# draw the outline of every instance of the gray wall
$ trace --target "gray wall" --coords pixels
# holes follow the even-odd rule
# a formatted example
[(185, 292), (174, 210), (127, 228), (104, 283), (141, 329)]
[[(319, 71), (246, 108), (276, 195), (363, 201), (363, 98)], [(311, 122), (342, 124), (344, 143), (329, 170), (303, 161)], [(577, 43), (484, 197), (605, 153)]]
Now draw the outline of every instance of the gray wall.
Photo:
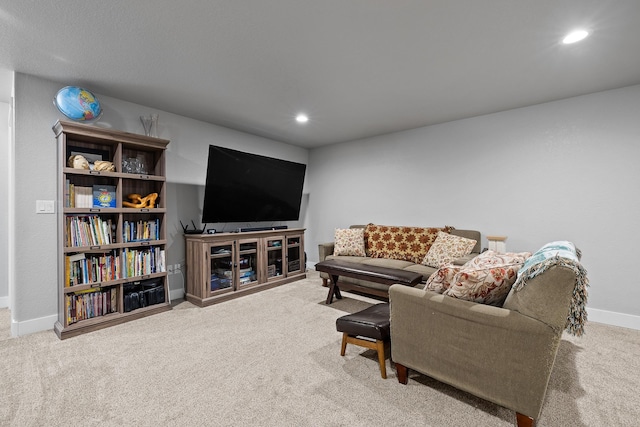
[[(184, 247), (179, 223), (200, 215), (202, 187), (206, 171), (206, 148), (212, 143), (309, 164), (301, 222), (307, 229), (305, 240), (310, 261), (317, 260), (317, 243), (333, 240), (333, 228), (368, 222), (414, 225), (449, 225), (480, 230), (484, 234), (506, 234), (508, 251), (533, 250), (550, 240), (565, 239), (574, 241), (584, 252), (583, 261), (591, 280), (589, 307), (590, 319), (638, 327), (640, 287), (628, 254), (635, 253), (634, 244), (640, 234), (637, 160), (640, 154), (640, 120), (640, 85), (510, 111), (326, 147), (309, 150), (231, 130), (160, 111), (160, 136), (171, 140), (167, 155), (169, 243), (168, 263), (184, 262)], [(57, 317), (56, 250), (56, 216), (35, 214), (36, 199), (55, 199), (56, 151), (51, 125), (61, 117), (50, 100), (62, 85), (23, 74), (16, 74), (15, 181), (15, 280), (12, 316), (12, 333), (19, 334), (50, 328)], [(97, 94), (106, 111), (100, 125), (142, 134), (139, 116), (158, 110)], [(170, 276), (172, 291), (182, 287), (182, 279), (174, 275)], [(215, 228), (233, 228), (228, 223)]]
[[(14, 304), (12, 308), (12, 334), (20, 335), (52, 327), (57, 317), (56, 215), (35, 215), (35, 200), (56, 200), (56, 144), (51, 128), (55, 121), (64, 118), (52, 104), (53, 95), (64, 85), (17, 72), (15, 83), (15, 206), (15, 293), (9, 297)], [(184, 248), (179, 221), (199, 220), (194, 214), (200, 215), (202, 201), (197, 199), (205, 182), (208, 145), (214, 144), (302, 163), (308, 163), (308, 150), (283, 143), (239, 132), (102, 95), (97, 93), (105, 112), (98, 125), (135, 133), (144, 133), (138, 116), (154, 112), (159, 113), (159, 136), (171, 140), (167, 152), (168, 210), (168, 264), (184, 263)], [(183, 289), (182, 276), (172, 275), (169, 280), (172, 291)], [(232, 229), (239, 225), (215, 224), (216, 228)], [(292, 226), (302, 223), (287, 223)]]
[(640, 151), (640, 85), (570, 99), (320, 148), (311, 150), (309, 166), (310, 200), (306, 239), (310, 260), (318, 261), (316, 244), (333, 240), (334, 228), (371, 222), (392, 225), (437, 226), (449, 225), (480, 230), (483, 235), (507, 235), (507, 251), (534, 251), (548, 241), (566, 239), (574, 242), (583, 252), (583, 260), (591, 281), (589, 301), (590, 319), (640, 328), (640, 287), (633, 260), (640, 231), (639, 167)]
[(0, 307), (8, 307), (9, 303), (9, 291), (8, 287), (9, 277), (8, 269), (9, 247), (9, 188), (9, 144), (10, 140), (9, 135), (10, 104), (0, 101)]

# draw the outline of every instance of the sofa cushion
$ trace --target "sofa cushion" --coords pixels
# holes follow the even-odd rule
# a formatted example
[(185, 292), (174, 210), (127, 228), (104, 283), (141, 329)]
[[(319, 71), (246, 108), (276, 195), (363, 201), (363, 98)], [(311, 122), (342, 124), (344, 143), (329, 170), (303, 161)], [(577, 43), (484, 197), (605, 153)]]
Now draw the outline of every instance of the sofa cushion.
[(371, 258), (361, 256), (363, 257), (357, 256), (347, 256), (331, 255), (326, 256), (326, 260), (334, 259), (339, 260), (350, 262), (358, 263), (362, 263), (366, 260)]
[(449, 232), (450, 227), (438, 228), (408, 227), (402, 226), (391, 226), (368, 224), (365, 229), (365, 248), (367, 255), (373, 258), (385, 258), (409, 261), (417, 264), (421, 263), (436, 238), (439, 231)]
[(407, 261), (394, 259), (378, 258), (367, 258), (361, 262), (363, 264), (373, 266), (402, 270), (415, 264), (409, 261)]
[(437, 269), (432, 267), (427, 266), (420, 264), (412, 264), (409, 266), (404, 268), (404, 270), (409, 271), (415, 272), (419, 273), (423, 275), (423, 281), (427, 281), (430, 276), (437, 271)]
[(364, 229), (358, 228), (354, 228), (344, 229), (336, 228), (334, 239), (335, 244), (334, 249), (334, 255), (351, 256), (365, 256), (364, 235)]
[(530, 252), (514, 253), (498, 253), (494, 251), (486, 251), (473, 259), (459, 269), (451, 281), (449, 287), (444, 291), (444, 295), (475, 302), (498, 306), (502, 305), (516, 279), (518, 271), (531, 254)]
[(436, 268), (442, 267), (446, 265), (452, 264), (455, 259), (470, 254), (473, 248), (476, 244), (476, 240), (469, 239), (439, 231), (437, 237), (422, 261), (422, 264)]

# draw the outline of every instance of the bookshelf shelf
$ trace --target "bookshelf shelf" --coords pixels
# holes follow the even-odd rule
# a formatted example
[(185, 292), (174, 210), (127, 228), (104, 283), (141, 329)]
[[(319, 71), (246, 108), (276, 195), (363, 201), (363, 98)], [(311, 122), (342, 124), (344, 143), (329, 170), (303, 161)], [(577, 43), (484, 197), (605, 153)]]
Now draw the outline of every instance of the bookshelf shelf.
[[(168, 296), (168, 285), (165, 265), (167, 241), (166, 236), (166, 204), (165, 149), (170, 141), (67, 121), (58, 121), (53, 127), (58, 147), (58, 284), (58, 320), (53, 328), (60, 340), (171, 309)], [(71, 168), (68, 162), (70, 155), (83, 155), (93, 167), (99, 160), (113, 163), (115, 171)], [(145, 195), (157, 192), (156, 204), (138, 208), (127, 207), (122, 204), (133, 194)], [(136, 168), (132, 171), (131, 166), (135, 162)]]

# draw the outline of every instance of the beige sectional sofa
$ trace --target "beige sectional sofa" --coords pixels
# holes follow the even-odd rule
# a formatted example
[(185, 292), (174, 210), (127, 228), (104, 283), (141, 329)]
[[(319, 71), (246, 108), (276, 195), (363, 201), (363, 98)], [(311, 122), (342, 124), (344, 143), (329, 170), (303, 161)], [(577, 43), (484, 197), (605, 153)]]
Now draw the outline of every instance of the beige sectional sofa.
[(588, 280), (584, 269), (578, 261), (579, 254), (567, 258), (551, 244), (530, 257), (519, 272), (518, 277), (502, 306), (488, 305), (446, 296), (429, 290), (422, 290), (394, 284), (389, 289), (390, 302), (391, 351), (400, 382), (406, 384), (409, 379), (408, 371), (413, 370), (515, 411), (519, 427), (532, 427), (541, 414), (548, 384), (563, 331), (581, 336), (585, 325)]
[[(319, 261), (334, 259), (342, 260), (366, 265), (384, 267), (421, 273), (423, 277), (423, 283), (417, 287), (422, 288), (429, 276), (438, 269), (422, 264), (423, 253), (417, 253), (415, 259), (411, 260), (380, 257), (380, 252), (376, 253), (375, 257), (370, 254), (372, 247), (371, 242), (365, 242), (367, 249), (366, 256), (334, 255), (335, 242), (319, 243)], [(451, 227), (440, 228), (452, 234), (477, 241), (470, 254), (452, 261), (456, 265), (462, 265), (480, 253), (481, 249), (481, 232), (474, 230), (464, 230)], [(339, 283), (353, 289), (376, 295), (387, 295), (389, 286), (377, 283), (344, 277), (341, 277)], [(412, 232), (419, 233), (429, 230), (433, 232), (436, 228), (426, 228), (395, 226), (385, 226), (390, 229), (399, 229), (400, 234), (404, 228)], [(328, 285), (329, 276), (325, 273), (321, 273), (324, 287)], [(359, 228), (366, 229), (367, 225), (351, 225), (350, 229)]]

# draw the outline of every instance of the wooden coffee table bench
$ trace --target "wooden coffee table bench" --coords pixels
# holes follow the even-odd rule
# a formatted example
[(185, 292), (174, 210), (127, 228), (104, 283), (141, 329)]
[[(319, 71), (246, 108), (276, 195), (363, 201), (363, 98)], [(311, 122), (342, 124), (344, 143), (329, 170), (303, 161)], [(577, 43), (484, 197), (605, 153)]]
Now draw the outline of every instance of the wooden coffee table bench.
[[(329, 292), (326, 300), (326, 304), (331, 304), (334, 294), (338, 300), (342, 298), (338, 282), (338, 278), (342, 276), (379, 283), (389, 286), (393, 284), (400, 284), (410, 286), (414, 286), (422, 281), (422, 275), (418, 273), (389, 268), (368, 265), (337, 260), (326, 260), (315, 264), (316, 271), (327, 273), (330, 277), (330, 281)], [(360, 286), (344, 283), (343, 287), (353, 288), (363, 292), (370, 293), (388, 298), (388, 289), (385, 296), (383, 291), (378, 291)]]

